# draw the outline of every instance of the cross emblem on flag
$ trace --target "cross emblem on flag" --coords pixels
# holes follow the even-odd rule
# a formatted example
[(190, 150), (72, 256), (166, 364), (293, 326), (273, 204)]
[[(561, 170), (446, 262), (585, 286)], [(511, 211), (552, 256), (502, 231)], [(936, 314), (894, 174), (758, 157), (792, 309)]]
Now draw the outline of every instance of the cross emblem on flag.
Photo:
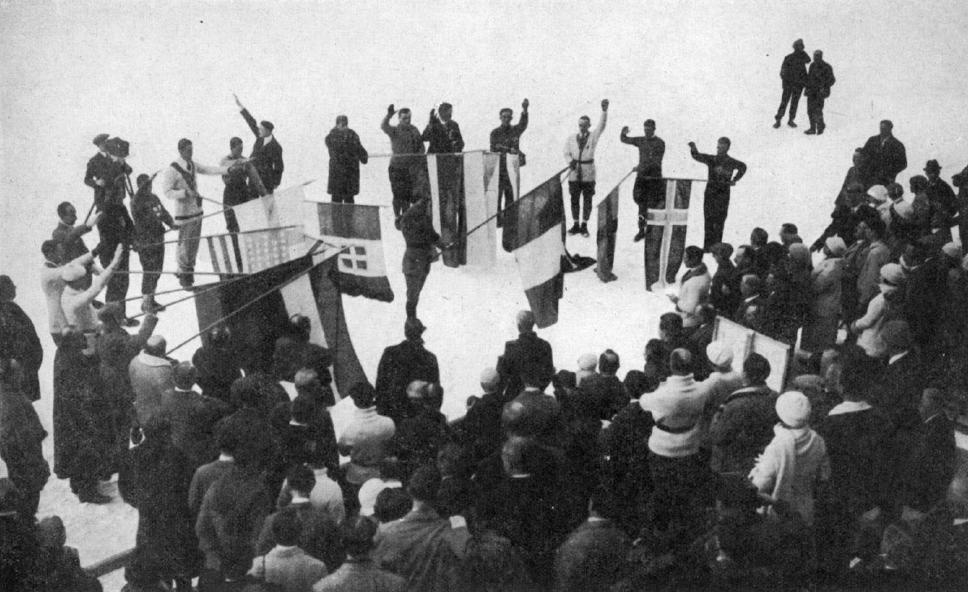
[(647, 235), (645, 247), (646, 259), (646, 285), (649, 290), (653, 283), (663, 286), (673, 284), (682, 261), (684, 249), (689, 206), (693, 183), (688, 179), (665, 179), (665, 190), (664, 205), (658, 208), (650, 208), (646, 214)]
[(351, 273), (354, 271), (366, 271), (368, 268), (368, 257), (366, 247), (362, 245), (355, 245), (347, 248), (340, 256), (340, 266), (342, 271), (346, 271)]

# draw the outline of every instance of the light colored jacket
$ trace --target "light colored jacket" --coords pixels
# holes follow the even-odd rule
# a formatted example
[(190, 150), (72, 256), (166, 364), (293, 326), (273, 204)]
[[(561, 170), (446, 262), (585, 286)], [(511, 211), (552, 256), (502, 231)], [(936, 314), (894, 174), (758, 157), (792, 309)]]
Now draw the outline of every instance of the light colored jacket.
[(891, 250), (882, 240), (877, 240), (869, 245), (867, 254), (861, 265), (857, 281), (858, 299), (859, 306), (864, 307), (878, 292), (878, 286), (880, 279), (880, 268), (891, 260)]
[(761, 492), (788, 503), (793, 511), (797, 511), (808, 525), (813, 525), (814, 513), (815, 491), (819, 483), (829, 480), (831, 471), (829, 458), (823, 438), (808, 427), (799, 429), (790, 429), (778, 424), (774, 428), (774, 439), (767, 445), (749, 476), (754, 486)]
[(282, 586), (285, 592), (309, 592), (315, 583), (328, 575), (325, 563), (309, 555), (297, 546), (285, 546), (277, 545), (270, 551), (266, 555), (254, 558), (249, 574), (268, 583)]
[(693, 267), (695, 274), (683, 281), (680, 287), (678, 299), (676, 306), (677, 311), (683, 319), (683, 326), (687, 328), (699, 327), (700, 321), (698, 314), (698, 310), (701, 305), (709, 301), (711, 282), (711, 277), (704, 264), (700, 264), (701, 269)]
[(579, 162), (575, 169), (569, 172), (568, 180), (574, 182), (580, 181), (585, 182), (594, 182), (596, 178), (596, 169), (593, 161), (597, 144), (607, 122), (607, 111), (602, 111), (599, 121), (596, 127), (590, 131), (584, 147), (579, 150), (578, 134), (573, 134), (569, 136), (564, 145), (564, 156), (566, 163), (570, 164), (573, 160)]
[[(173, 215), (176, 226), (182, 224), (188, 219), (202, 215), (202, 207), (198, 200), (188, 195), (189, 184), (182, 175), (174, 167), (169, 165), (162, 174), (161, 187), (166, 197), (174, 201), (174, 208)], [(203, 165), (193, 161), (194, 173), (197, 179), (197, 174), (219, 175), (228, 174), (228, 167), (219, 167)], [(188, 172), (188, 163), (180, 157), (173, 161)]]
[(134, 406), (138, 420), (143, 425), (153, 416), (162, 412), (161, 402), (163, 393), (170, 389), (174, 388), (172, 363), (164, 358), (154, 356), (142, 352), (131, 361), (128, 369), (132, 390), (135, 396)]
[(643, 410), (651, 412), (656, 423), (648, 442), (649, 450), (657, 455), (667, 457), (685, 457), (698, 452), (704, 430), (703, 413), (711, 391), (710, 385), (695, 381), (693, 375), (671, 375), (654, 392), (643, 394), (639, 399), (639, 403)]

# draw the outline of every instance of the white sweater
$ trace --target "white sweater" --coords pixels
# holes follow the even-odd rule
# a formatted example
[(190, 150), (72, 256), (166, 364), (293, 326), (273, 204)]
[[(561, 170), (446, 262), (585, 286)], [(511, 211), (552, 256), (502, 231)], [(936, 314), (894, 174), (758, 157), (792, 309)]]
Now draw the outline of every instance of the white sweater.
[[(657, 425), (652, 431), (648, 444), (650, 451), (659, 456), (678, 458), (698, 453), (703, 433), (702, 414), (711, 390), (708, 385), (696, 382), (690, 374), (685, 376), (672, 375), (653, 392), (644, 394), (639, 398), (639, 403), (643, 410), (651, 412)], [(673, 431), (667, 431), (659, 427), (660, 425)]]
[(596, 178), (596, 171), (594, 163), (589, 161), (593, 161), (597, 144), (607, 122), (607, 111), (602, 111), (598, 125), (590, 131), (587, 140), (583, 149), (579, 149), (578, 134), (571, 134), (565, 142), (564, 151), (565, 162), (570, 164), (573, 160), (583, 164), (578, 164), (576, 168), (570, 171), (568, 181), (578, 182), (580, 169), (582, 182), (594, 182)]

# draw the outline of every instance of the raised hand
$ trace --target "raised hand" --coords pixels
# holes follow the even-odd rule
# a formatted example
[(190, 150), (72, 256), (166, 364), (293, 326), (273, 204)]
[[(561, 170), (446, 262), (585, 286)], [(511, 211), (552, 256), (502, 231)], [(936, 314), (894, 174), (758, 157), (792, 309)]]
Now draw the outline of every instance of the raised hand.
[(244, 109), (244, 107), (241, 103), (238, 97), (235, 93), (233, 93), (233, 97), (237, 106), (240, 108), (238, 109)]
[(529, 107), (529, 100), (526, 98), (525, 98), (522, 103), (522, 109), (526, 111)]
[(621, 134), (623, 135), (627, 135), (628, 134), (630, 130), (629, 126), (623, 126), (621, 130)]
[(387, 112), (388, 116), (392, 116), (394, 115), (396, 111), (394, 107), (394, 104), (390, 104), (387, 108)]
[(604, 98), (601, 102), (601, 106), (603, 111), (607, 111), (609, 106), (609, 100)]

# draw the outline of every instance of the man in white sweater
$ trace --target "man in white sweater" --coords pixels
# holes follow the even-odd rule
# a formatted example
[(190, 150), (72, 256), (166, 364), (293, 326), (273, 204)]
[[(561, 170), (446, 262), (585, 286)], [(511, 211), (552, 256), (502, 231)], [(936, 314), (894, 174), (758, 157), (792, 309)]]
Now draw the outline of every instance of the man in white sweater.
[[(571, 198), (571, 210), (574, 223), (568, 233), (573, 235), (580, 233), (585, 237), (589, 236), (587, 225), (591, 210), (591, 200), (595, 193), (595, 181), (596, 171), (594, 163), (595, 148), (607, 122), (608, 98), (601, 101), (602, 113), (595, 129), (590, 131), (590, 117), (583, 115), (579, 120), (579, 132), (567, 138), (564, 148), (564, 157), (570, 168), (568, 179)], [(579, 202), (583, 198), (583, 211)]]
[(683, 328), (692, 330), (700, 324), (699, 313), (699, 307), (710, 300), (711, 277), (706, 266), (703, 262), (703, 250), (697, 246), (690, 246), (685, 248), (685, 263), (687, 271), (680, 280), (680, 286), (678, 294), (670, 294), (669, 298), (676, 306), (676, 311), (683, 319)]

